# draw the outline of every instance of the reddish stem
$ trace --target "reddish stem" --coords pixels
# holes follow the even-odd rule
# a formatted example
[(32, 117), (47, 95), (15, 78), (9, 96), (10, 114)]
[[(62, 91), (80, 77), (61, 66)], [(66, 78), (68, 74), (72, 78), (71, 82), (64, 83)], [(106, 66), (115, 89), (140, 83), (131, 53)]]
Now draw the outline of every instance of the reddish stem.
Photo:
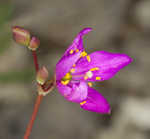
[[(30, 120), (27, 127), (24, 137), (24, 139), (28, 139), (30, 135), (34, 122), (36, 118), (37, 113), (43, 97), (43, 95), (38, 95), (36, 100), (33, 112)], [(39, 69), (38, 59), (37, 58), (36, 51), (32, 51), (33, 58), (36, 72), (37, 73)]]
[(35, 67), (36, 72), (38, 72), (39, 68), (39, 66), (37, 56), (36, 51), (32, 51), (33, 58)]
[(35, 103), (34, 110), (31, 117), (30, 121), (27, 127), (25, 135), (24, 134), (24, 139), (28, 139), (30, 135), (34, 122), (36, 118), (37, 113), (43, 97), (43, 95), (38, 95), (38, 96)]

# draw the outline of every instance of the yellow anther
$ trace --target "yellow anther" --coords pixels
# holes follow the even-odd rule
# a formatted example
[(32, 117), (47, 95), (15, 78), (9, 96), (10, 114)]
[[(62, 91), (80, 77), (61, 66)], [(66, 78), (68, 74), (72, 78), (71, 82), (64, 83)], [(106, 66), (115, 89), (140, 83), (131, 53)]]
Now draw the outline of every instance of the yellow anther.
[(79, 49), (76, 49), (76, 53), (79, 52)]
[(97, 67), (90, 69), (90, 71), (95, 71), (100, 69)]
[(77, 65), (73, 64), (73, 68), (74, 67)]
[(80, 57), (84, 57), (88, 55), (87, 54), (84, 50), (80, 55)]
[(84, 77), (84, 80), (87, 80), (88, 78), (88, 76), (86, 74)]
[(75, 51), (71, 49), (69, 52), (71, 54)]
[(76, 72), (75, 71), (75, 69), (73, 68), (69, 71), (72, 73)]
[(96, 80), (101, 80), (101, 77), (96, 77)]
[(91, 60), (91, 59), (89, 55), (87, 56), (86, 57), (89, 63)]
[(61, 82), (63, 85), (67, 85), (70, 81), (72, 78), (72, 76), (69, 72), (67, 73), (66, 74), (61, 80)]
[(90, 82), (88, 82), (88, 86), (91, 87), (92, 87), (92, 83)]
[(79, 104), (82, 105), (83, 105), (87, 102), (85, 101), (84, 101)]
[(70, 80), (66, 80), (64, 81), (62, 80), (61, 82), (63, 85), (67, 85), (68, 84)]
[(70, 80), (71, 80), (72, 76), (69, 72), (67, 73), (66, 74), (62, 79), (63, 81)]
[(71, 77), (70, 73), (66, 73), (65, 78), (68, 79)]

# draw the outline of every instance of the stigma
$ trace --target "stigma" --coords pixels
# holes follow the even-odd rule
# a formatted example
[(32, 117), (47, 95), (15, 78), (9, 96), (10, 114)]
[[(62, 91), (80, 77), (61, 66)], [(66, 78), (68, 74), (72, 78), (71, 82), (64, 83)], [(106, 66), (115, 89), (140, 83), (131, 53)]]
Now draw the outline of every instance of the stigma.
[(84, 80), (88, 80), (86, 79), (91, 78), (93, 77), (93, 73), (90, 71), (86, 72), (86, 73), (84, 77)]

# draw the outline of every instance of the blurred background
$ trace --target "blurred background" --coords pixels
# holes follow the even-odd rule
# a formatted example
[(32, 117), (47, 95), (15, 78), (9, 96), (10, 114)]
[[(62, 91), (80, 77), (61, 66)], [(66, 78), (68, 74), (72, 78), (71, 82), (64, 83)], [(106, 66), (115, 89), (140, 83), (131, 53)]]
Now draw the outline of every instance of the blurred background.
[(12, 40), (11, 27), (16, 25), (21, 26), (29, 30), (41, 40), (41, 45), (37, 52), (40, 64), (45, 65), (52, 76), (55, 65), (73, 39), (80, 30), (85, 27), (92, 27), (93, 31), (83, 38), (87, 52), (92, 52), (98, 50), (103, 50), (111, 52), (117, 52), (127, 54), (135, 60), (130, 65), (123, 69), (113, 78), (108, 81), (101, 82), (94, 84), (94, 87), (106, 97), (111, 105), (112, 111), (112, 115), (102, 115), (82, 110), (77, 104), (67, 102), (59, 93), (56, 88), (52, 93), (45, 97), (42, 103), (32, 131), (30, 139), (117, 139), (150, 139), (150, 74), (149, 76), (150, 67), (149, 57), (150, 53), (150, 0), (15, 0), (11, 1), (7, 0), (0, 0), (0, 139), (19, 139), (23, 138), (24, 133), (32, 112), (35, 99), (37, 95), (36, 91), (35, 74), (31, 52), (24, 47), (18, 45)]

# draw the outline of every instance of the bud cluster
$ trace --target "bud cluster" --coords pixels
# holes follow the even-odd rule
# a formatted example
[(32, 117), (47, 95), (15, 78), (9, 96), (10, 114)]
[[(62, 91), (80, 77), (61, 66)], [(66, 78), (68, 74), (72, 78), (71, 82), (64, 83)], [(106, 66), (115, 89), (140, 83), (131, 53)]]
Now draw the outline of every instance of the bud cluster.
[(30, 50), (34, 51), (37, 50), (38, 46), (39, 48), (40, 43), (39, 39), (34, 36), (31, 37), (31, 35), (29, 31), (24, 29), (24, 28), (18, 26), (14, 26), (12, 29), (13, 35), (14, 40), (19, 44), (24, 45), (22, 46), (27, 46)]

